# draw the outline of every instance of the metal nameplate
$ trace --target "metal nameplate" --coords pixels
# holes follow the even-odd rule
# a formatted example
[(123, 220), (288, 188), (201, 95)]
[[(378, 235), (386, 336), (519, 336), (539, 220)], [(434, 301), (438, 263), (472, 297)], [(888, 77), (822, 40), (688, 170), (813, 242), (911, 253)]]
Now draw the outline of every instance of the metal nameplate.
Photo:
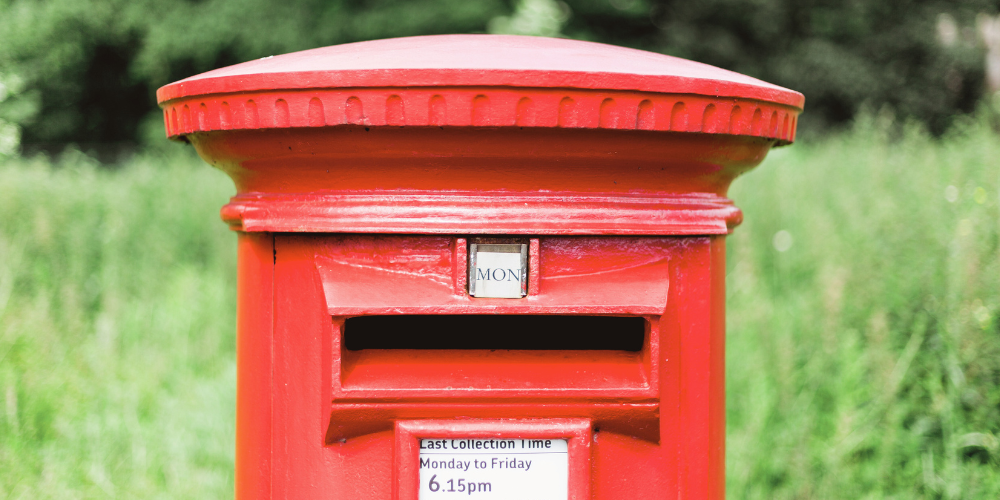
[(474, 297), (505, 298), (521, 298), (527, 295), (528, 257), (528, 244), (512, 243), (495, 244), (473, 243), (469, 247), (469, 294)]

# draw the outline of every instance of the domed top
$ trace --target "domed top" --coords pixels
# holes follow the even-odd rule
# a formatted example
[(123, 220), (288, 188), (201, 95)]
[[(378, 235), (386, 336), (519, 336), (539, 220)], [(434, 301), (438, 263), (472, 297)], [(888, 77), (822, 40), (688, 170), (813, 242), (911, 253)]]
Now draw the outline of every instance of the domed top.
[(160, 102), (187, 96), (248, 91), (334, 87), (503, 86), (648, 91), (757, 99), (801, 108), (805, 102), (802, 94), (737, 73), (705, 64), (656, 53), (598, 43), (564, 39), (507, 35), (436, 35), (368, 41), (331, 46), (264, 58), (206, 72), (162, 87), (156, 94)]
[(159, 88), (157, 98), (164, 111), (168, 137), (220, 130), (349, 125), (384, 126), (505, 126), (631, 129), (758, 136), (791, 143), (805, 98), (799, 93), (740, 74), (696, 62), (650, 52), (576, 40), (502, 35), (438, 35), (370, 41), (326, 47), (264, 58), (203, 73)]

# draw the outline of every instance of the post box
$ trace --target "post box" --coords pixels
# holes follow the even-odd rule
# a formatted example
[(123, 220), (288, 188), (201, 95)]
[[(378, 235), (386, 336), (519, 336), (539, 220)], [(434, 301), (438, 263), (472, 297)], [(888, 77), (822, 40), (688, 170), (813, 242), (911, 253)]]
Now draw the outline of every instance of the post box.
[(770, 148), (793, 142), (803, 95), (742, 75), (678, 58), (589, 42), (515, 36), (451, 35), (394, 39), (348, 44), (265, 58), (201, 74), (158, 90), (169, 137), (190, 142), (205, 161), (231, 175), (237, 193), (221, 211), (222, 219), (239, 232), (236, 492), (239, 499), (503, 499), (724, 498), (724, 238), (743, 217), (726, 195), (731, 180), (761, 162)]

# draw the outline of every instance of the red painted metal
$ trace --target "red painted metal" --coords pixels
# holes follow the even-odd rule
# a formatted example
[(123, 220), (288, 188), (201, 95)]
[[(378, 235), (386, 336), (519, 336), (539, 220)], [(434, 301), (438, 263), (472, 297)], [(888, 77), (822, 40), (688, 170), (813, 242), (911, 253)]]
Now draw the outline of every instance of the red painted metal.
[[(434, 437), (569, 437), (570, 498), (724, 498), (724, 316), (725, 236), (743, 217), (725, 194), (732, 179), (760, 163), (770, 148), (793, 141), (802, 95), (735, 73), (671, 57), (593, 43), (539, 38), (457, 35), (387, 40), (330, 47), (259, 60), (195, 76), (159, 89), (169, 136), (190, 141), (205, 160), (231, 175), (238, 191), (220, 215), (240, 236), (236, 498), (416, 499), (416, 439)], [(354, 316), (399, 315), (596, 315), (644, 317), (644, 340), (639, 351), (586, 350), (346, 349), (345, 322)], [(528, 243), (528, 296), (521, 299), (474, 298), (468, 295), (468, 244), (478, 236), (507, 237)]]
[(805, 101), (801, 94), (740, 74), (699, 63), (664, 55), (609, 45), (553, 38), (485, 35), (442, 35), (370, 41), (315, 49), (274, 57), (269, 57), (208, 72), (163, 87), (156, 93), (160, 102), (196, 95), (221, 94), (245, 94), (258, 91), (291, 90), (314, 90), (322, 88), (475, 87), (521, 87), (530, 81), (530, 87), (541, 88), (618, 90), (740, 98), (801, 108)]

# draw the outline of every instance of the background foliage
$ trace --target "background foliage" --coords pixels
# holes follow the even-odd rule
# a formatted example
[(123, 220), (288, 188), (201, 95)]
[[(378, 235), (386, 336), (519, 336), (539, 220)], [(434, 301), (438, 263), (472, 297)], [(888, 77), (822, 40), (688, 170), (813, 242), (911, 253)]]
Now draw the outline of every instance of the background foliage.
[[(803, 92), (809, 98), (802, 124), (806, 134), (849, 122), (863, 104), (875, 109), (888, 105), (901, 117), (914, 117), (929, 125), (933, 132), (942, 133), (957, 112), (970, 112), (983, 94), (984, 49), (975, 29), (976, 14), (997, 14), (997, 0), (573, 0), (132, 0), (0, 0), (0, 155), (7, 123), (8, 144), (16, 127), (28, 147), (83, 143), (137, 143), (147, 137), (158, 140), (160, 118), (156, 111), (154, 92), (159, 86), (207, 70), (260, 57), (321, 46), (378, 38), (440, 33), (497, 32), (567, 36), (640, 48), (681, 56), (741, 72)], [(953, 41), (942, 44), (937, 27), (943, 13), (955, 22)]]
[(106, 169), (80, 153), (69, 153), (56, 163), (40, 158), (0, 162), (0, 387), (4, 405), (0, 421), (0, 499), (139, 498), (231, 498), (235, 415), (235, 235), (218, 224), (217, 209), (232, 187), (222, 173), (207, 168), (192, 154), (140, 157), (116, 170)]
[[(984, 98), (984, 48), (973, 25), (978, 14), (996, 14), (997, 3), (978, 0), (705, 0), (700, 2), (637, 0), (284, 0), (0, 0), (0, 498), (224, 498), (232, 496), (234, 393), (235, 238), (217, 221), (218, 208), (232, 192), (231, 183), (184, 148), (166, 143), (152, 94), (158, 86), (214, 67), (311, 47), (382, 37), (455, 32), (487, 32), (570, 36), (665, 52), (741, 71), (806, 93), (805, 133), (797, 145), (772, 152), (765, 164), (735, 184), (731, 195), (746, 212), (746, 222), (729, 238), (727, 488), (730, 498), (857, 498), (1000, 499), (1000, 141), (995, 134), (1000, 108)], [(140, 145), (136, 154), (104, 166), (81, 152), (107, 143)], [(26, 150), (65, 150), (61, 155), (18, 155), (22, 138)], [(950, 43), (942, 39), (940, 25), (943, 18), (955, 21)]]
[(862, 118), (849, 133), (772, 152), (765, 165), (736, 182), (730, 195), (745, 211), (746, 221), (729, 239), (727, 370), (728, 420), (728, 492), (732, 498), (948, 498), (1000, 498), (1000, 231), (1000, 142), (987, 122), (962, 120), (939, 142), (911, 124), (896, 138), (890, 114)]
[[(873, 498), (994, 499), (1000, 497), (1000, 196), (1000, 143), (987, 120), (963, 121), (940, 141), (915, 126), (894, 127), (888, 114), (860, 120), (848, 133), (773, 151), (764, 165), (737, 181), (731, 195), (746, 213), (746, 221), (728, 239), (727, 488), (731, 499), (862, 499)], [(232, 495), (234, 396), (235, 238), (216, 217), (232, 188), (225, 175), (204, 165), (186, 148), (165, 154), (144, 153), (115, 169), (102, 168), (80, 153), (69, 153), (55, 161), (40, 157), (0, 161), (0, 493), (5, 498), (228, 498)]]

